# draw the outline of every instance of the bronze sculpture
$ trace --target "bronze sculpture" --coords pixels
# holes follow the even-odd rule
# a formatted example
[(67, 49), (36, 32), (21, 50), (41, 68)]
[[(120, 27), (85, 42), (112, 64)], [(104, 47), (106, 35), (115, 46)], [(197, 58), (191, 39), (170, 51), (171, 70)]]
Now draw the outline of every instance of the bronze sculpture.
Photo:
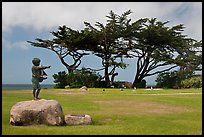
[(40, 61), (42, 61), (38, 58), (33, 58), (32, 63), (33, 63), (32, 70), (32, 78), (33, 94), (34, 100), (37, 100), (41, 98), (38, 97), (41, 89), (40, 82), (41, 82), (46, 79), (48, 78), (43, 76), (47, 76), (47, 75), (44, 70), (45, 69), (52, 67), (50, 66), (38, 66), (40, 65)]

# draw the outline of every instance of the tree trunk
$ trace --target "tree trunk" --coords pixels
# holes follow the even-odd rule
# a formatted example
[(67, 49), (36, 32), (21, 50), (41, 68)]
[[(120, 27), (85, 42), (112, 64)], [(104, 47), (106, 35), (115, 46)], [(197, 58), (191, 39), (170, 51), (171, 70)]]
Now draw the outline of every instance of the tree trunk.
[(104, 72), (105, 80), (105, 81), (108, 87), (109, 87), (110, 83), (109, 75), (108, 70), (108, 66), (106, 64), (105, 69), (105, 74)]
[(60, 55), (58, 55), (61, 62), (67, 69), (69, 74), (73, 72), (76, 68), (76, 66), (70, 65), (69, 65), (64, 61), (64, 57), (63, 59)]
[(135, 77), (135, 79), (132, 85), (133, 89), (134, 87), (138, 88), (138, 84), (142, 81), (143, 77)]
[(115, 74), (112, 74), (111, 80), (111, 84), (115, 83), (114, 82), (114, 79), (116, 75), (117, 77), (118, 73), (113, 73)]
[(67, 69), (69, 74), (73, 72), (74, 70), (74, 69), (68, 66), (66, 67)]

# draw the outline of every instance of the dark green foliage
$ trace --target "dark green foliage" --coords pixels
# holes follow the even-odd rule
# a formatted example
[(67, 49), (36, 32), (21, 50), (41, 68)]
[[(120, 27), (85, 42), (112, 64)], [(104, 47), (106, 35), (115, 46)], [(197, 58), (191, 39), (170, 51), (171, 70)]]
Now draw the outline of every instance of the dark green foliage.
[[(99, 22), (95, 22), (94, 26), (87, 22), (84, 22), (85, 28), (79, 31), (70, 28), (64, 25), (59, 27), (57, 31), (50, 32), (55, 37), (50, 40), (44, 40), (36, 37), (36, 42), (26, 41), (35, 47), (39, 47), (48, 49), (55, 52), (62, 63), (68, 71), (70, 79), (75, 79), (75, 81), (59, 81), (56, 75), (56, 80), (57, 86), (62, 87), (66, 84), (71, 83), (74, 87), (78, 87), (82, 85), (93, 86), (97, 86), (96, 83), (88, 83), (84, 80), (84, 76), (78, 74), (83, 73), (88, 74), (88, 72), (79, 72), (77, 69), (81, 64), (83, 57), (92, 53), (101, 59), (101, 68), (97, 68), (96, 71), (104, 70), (104, 74), (102, 78), (105, 82), (99, 81), (101, 82), (98, 86), (106, 86), (110, 87), (113, 82), (114, 84), (114, 79), (118, 74), (115, 69), (121, 68), (124, 69), (129, 65), (124, 62), (124, 58), (135, 58), (136, 64), (135, 77), (133, 83), (133, 87), (144, 87), (144, 83), (143, 78), (172, 70), (173, 68), (180, 67), (180, 69), (177, 75), (178, 76), (176, 86), (180, 88), (181, 80), (188, 78), (187, 76), (191, 75), (195, 70), (202, 70), (202, 40), (199, 42), (191, 38), (187, 38), (183, 33), (185, 27), (182, 23), (174, 26), (167, 26), (169, 21), (162, 22), (157, 20), (156, 18), (144, 18), (131, 22), (131, 19), (127, 17), (132, 13), (130, 9), (122, 14), (118, 15), (111, 11), (107, 17), (107, 23), (103, 24)], [(165, 73), (160, 75), (163, 78), (158, 78), (158, 86), (172, 87), (176, 85), (167, 81), (165, 79), (175, 79), (174, 73)], [(66, 57), (71, 57), (73, 63), (67, 62)], [(95, 77), (90, 76), (90, 79), (96, 79), (96, 75)]]
[(67, 75), (65, 71), (61, 71), (63, 72), (58, 72), (58, 74), (54, 74), (53, 76), (54, 80), (54, 83), (56, 83), (55, 88), (63, 88), (68, 84), (66, 80), (66, 79), (68, 75), (68, 73)]
[(97, 87), (99, 86), (99, 82), (101, 77), (100, 75), (95, 73), (95, 72), (90, 71), (85, 68), (80, 69), (82, 70), (76, 70), (72, 73), (70, 73), (67, 77), (67, 79), (66, 79), (69, 86), (73, 88), (78, 88), (83, 86), (90, 87), (88, 88), (93, 87)]
[(174, 88), (178, 82), (177, 71), (172, 71), (174, 72), (166, 72), (158, 74), (158, 75), (155, 81), (157, 82), (156, 86), (158, 87), (167, 88)]
[(198, 88), (202, 87), (202, 76), (200, 75), (194, 75), (196, 74), (187, 75), (186, 73), (185, 77), (180, 77), (181, 73), (181, 71), (172, 71), (174, 72), (169, 72), (161, 73), (158, 75), (156, 80), (155, 80), (157, 83), (156, 87), (157, 85), (157, 87), (168, 88)]
[(53, 77), (55, 79), (54, 82), (56, 83), (55, 87), (58, 88), (66, 88), (64, 87), (68, 85), (72, 88), (79, 88), (83, 86), (89, 87), (107, 87), (104, 85), (106, 84), (101, 81), (101, 76), (92, 71), (87, 70), (86, 68), (81, 68), (83, 69), (79, 70), (78, 69), (71, 73), (67, 74), (66, 73), (65, 71), (62, 72), (58, 72), (58, 74), (54, 74)]
[[(156, 17), (151, 19), (147, 19), (142, 25), (139, 32), (137, 35), (133, 35), (132, 46), (132, 50), (135, 54), (130, 55), (136, 58), (137, 67), (135, 79), (132, 86), (136, 86), (139, 82), (140, 83), (143, 78), (164, 72), (166, 72), (176, 67), (177, 67), (178, 59), (179, 61), (181, 56), (178, 56), (190, 47), (186, 46), (189, 40), (189, 39), (185, 38), (186, 36), (182, 34), (182, 33), (184, 26), (181, 24), (171, 27), (166, 26), (168, 22), (163, 22), (157, 21)], [(160, 68), (163, 67), (163, 69), (157, 69)]]
[[(64, 25), (63, 26), (59, 26), (57, 31), (54, 31), (50, 33), (55, 37), (53, 39), (49, 40), (45, 40), (38, 38), (35, 39), (37, 42), (26, 41), (29, 43), (33, 46), (35, 47), (39, 47), (48, 49), (55, 52), (53, 53), (57, 54), (57, 56), (63, 65), (65, 66), (69, 73), (73, 72), (74, 70), (78, 68), (81, 63), (81, 58), (86, 55), (89, 55), (89, 53), (85, 53), (85, 49), (87, 52), (88, 48), (84, 42), (85, 40), (86, 42), (86, 37), (84, 37), (84, 33), (79, 31), (74, 30)], [(74, 63), (68, 63), (66, 60), (67, 57), (71, 57), (73, 62)]]
[[(95, 27), (90, 24), (91, 23), (85, 22), (84, 22), (86, 27), (84, 32), (86, 32), (86, 34), (91, 34), (89, 38), (90, 40), (87, 39), (88, 44), (89, 44), (94, 55), (98, 56), (102, 61), (102, 66), (104, 70), (104, 74), (103, 78), (104, 78), (106, 83), (110, 86), (110, 83), (113, 81), (109, 79), (111, 75), (113, 77), (117, 73), (115, 72), (116, 68), (120, 68), (125, 69), (127, 66), (127, 64), (123, 62), (123, 56), (127, 54), (127, 40), (125, 40), (125, 37), (129, 37), (129, 33), (131, 33), (131, 31), (129, 25), (130, 21), (131, 20), (126, 17), (132, 12), (129, 10), (125, 12), (121, 15), (122, 16), (115, 14), (112, 10), (107, 17), (107, 24), (105, 25), (101, 24), (103, 23), (97, 22), (95, 23)], [(92, 41), (91, 43), (89, 42)]]
[(107, 82), (105, 81), (99, 81), (97, 87), (100, 88), (108, 88), (109, 87)]
[(146, 80), (143, 79), (143, 80), (135, 86), (138, 88), (145, 88), (146, 86)]

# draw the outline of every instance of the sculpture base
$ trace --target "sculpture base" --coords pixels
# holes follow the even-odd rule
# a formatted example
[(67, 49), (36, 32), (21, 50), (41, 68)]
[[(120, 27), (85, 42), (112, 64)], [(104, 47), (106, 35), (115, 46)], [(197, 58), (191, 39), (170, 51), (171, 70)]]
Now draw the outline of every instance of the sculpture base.
[(67, 114), (69, 115), (65, 115), (65, 123), (68, 125), (74, 125), (87, 124), (91, 124), (92, 122), (92, 120), (90, 116), (85, 114)]

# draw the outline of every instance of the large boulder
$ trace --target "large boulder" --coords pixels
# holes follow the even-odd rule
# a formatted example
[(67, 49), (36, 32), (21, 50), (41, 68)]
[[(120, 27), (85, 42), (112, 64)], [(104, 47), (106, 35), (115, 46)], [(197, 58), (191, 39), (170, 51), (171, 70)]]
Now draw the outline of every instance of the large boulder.
[(61, 125), (65, 124), (63, 111), (61, 105), (55, 100), (49, 100), (41, 99), (39, 100), (35, 100), (18, 102), (13, 106), (12, 107), (10, 111), (10, 124), (16, 126), (23, 126), (35, 124), (57, 125)]
[(68, 125), (87, 125), (92, 124), (92, 119), (90, 115), (84, 114), (68, 114), (66, 115), (65, 116), (65, 123)]

